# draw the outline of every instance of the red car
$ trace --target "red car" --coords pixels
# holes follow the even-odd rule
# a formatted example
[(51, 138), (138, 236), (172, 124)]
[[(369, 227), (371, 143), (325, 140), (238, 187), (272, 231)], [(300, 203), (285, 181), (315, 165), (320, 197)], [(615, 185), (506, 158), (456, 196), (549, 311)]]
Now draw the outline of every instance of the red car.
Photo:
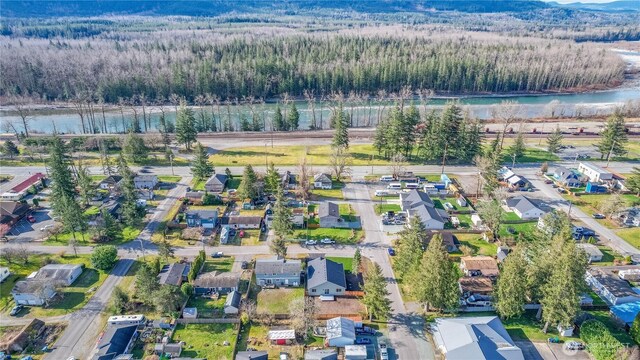
[(244, 238), (245, 233), (244, 232), (242, 229), (239, 233), (239, 237), (242, 238)]
[(35, 223), (36, 221), (35, 217), (32, 215), (28, 215), (27, 217), (27, 221), (31, 223)]

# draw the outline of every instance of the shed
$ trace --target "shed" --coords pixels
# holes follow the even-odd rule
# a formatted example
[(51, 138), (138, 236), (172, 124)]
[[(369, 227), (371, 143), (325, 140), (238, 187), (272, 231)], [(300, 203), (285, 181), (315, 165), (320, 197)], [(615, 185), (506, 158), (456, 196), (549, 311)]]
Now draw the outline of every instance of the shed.
[(472, 214), (471, 216), (471, 220), (474, 226), (478, 227), (483, 225), (483, 224), (482, 220), (478, 214)]
[(235, 291), (231, 291), (231, 292), (227, 294), (227, 296), (224, 307), (224, 313), (227, 314), (238, 314), (240, 308), (241, 296), (239, 292)]
[(347, 360), (367, 360), (367, 349), (366, 345), (346, 345), (345, 348), (344, 359)]
[(193, 307), (187, 307), (183, 309), (182, 316), (185, 319), (196, 319), (198, 314), (197, 308)]
[(269, 340), (274, 344), (279, 345), (289, 345), (296, 341), (295, 331), (292, 329), (278, 329), (274, 330), (269, 330), (268, 335)]

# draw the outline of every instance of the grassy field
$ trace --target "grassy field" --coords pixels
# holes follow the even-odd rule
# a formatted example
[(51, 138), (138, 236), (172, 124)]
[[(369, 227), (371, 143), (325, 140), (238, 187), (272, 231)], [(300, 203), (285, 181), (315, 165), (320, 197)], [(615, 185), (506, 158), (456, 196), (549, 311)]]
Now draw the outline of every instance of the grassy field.
[(342, 190), (345, 185), (343, 182), (332, 181), (332, 189), (311, 189), (311, 194), (314, 198), (341, 199), (345, 199)]
[[(516, 163), (522, 163), (543, 162), (558, 161), (559, 157), (556, 155), (545, 150), (540, 149), (536, 148), (526, 148), (523, 156), (516, 159)], [(503, 163), (507, 163), (511, 164), (513, 160), (512, 156), (506, 152), (502, 157)]]
[(384, 204), (376, 204), (374, 207), (375, 211), (377, 215), (380, 215), (389, 211), (400, 212), (401, 208), (399, 204), (390, 204), (386, 203)]
[(167, 175), (158, 175), (158, 180), (162, 182), (171, 183), (178, 183), (182, 178), (181, 176)]
[(289, 307), (292, 301), (304, 297), (304, 288), (280, 288), (278, 289), (262, 289), (257, 296), (257, 311), (260, 313), (285, 314), (289, 314)]
[[(137, 228), (136, 227), (126, 227), (122, 227), (121, 233), (119, 237), (113, 241), (104, 244), (119, 245), (136, 239), (142, 230), (142, 226)], [(73, 238), (73, 234), (69, 232), (60, 234), (55, 237), (50, 237), (45, 240), (44, 245), (68, 245), (69, 241)], [(91, 240), (91, 230), (82, 233), (76, 232), (75, 236), (79, 243), (79, 245), (90, 245), (94, 244)]]
[(460, 246), (465, 245), (469, 247), (473, 250), (474, 255), (480, 255), (495, 256), (497, 252), (497, 245), (493, 243), (488, 242), (483, 239), (480, 234), (455, 234), (459, 241), (460, 242)]
[(295, 230), (291, 238), (298, 240), (307, 239), (307, 234), (309, 239), (320, 240), (327, 237), (332, 239), (341, 244), (351, 244), (359, 242), (363, 234), (362, 230), (358, 230), (334, 228), (316, 228), (318, 229), (299, 230)]
[(199, 296), (191, 296), (188, 301), (186, 307), (196, 307), (198, 311), (198, 318), (214, 318), (222, 316), (224, 313), (224, 305), (226, 300), (226, 296), (222, 296), (217, 300), (212, 299), (207, 297)]
[(353, 264), (353, 258), (349, 257), (327, 257), (328, 260), (331, 260), (338, 263), (343, 264), (344, 270), (347, 272), (351, 272), (351, 271)]
[(627, 242), (637, 248), (640, 248), (640, 228), (636, 227), (634, 228), (629, 228), (621, 229), (616, 231), (616, 234), (622, 238)]
[(59, 293), (59, 297), (46, 308), (38, 307), (29, 307), (20, 314), (23, 315), (29, 314), (29, 316), (40, 317), (63, 315), (77, 310), (84, 306), (91, 297), (95, 291), (104, 281), (108, 275), (108, 272), (99, 271), (91, 267), (90, 259), (89, 255), (70, 256), (50, 255), (39, 254), (30, 256), (28, 264), (8, 264), (5, 259), (0, 260), (0, 266), (4, 266), (9, 268), (12, 275), (3, 282), (0, 286), (0, 312), (7, 312), (14, 304), (10, 293), (16, 281), (27, 276), (48, 263), (84, 264), (85, 268), (81, 276), (69, 287), (63, 287)]
[[(181, 356), (184, 357), (229, 360), (233, 359), (233, 351), (237, 336), (234, 324), (178, 324), (172, 338), (174, 342), (184, 341), (185, 343)], [(230, 345), (223, 345), (225, 341)]]
[[(214, 271), (225, 272), (230, 272), (233, 266), (234, 261), (234, 257), (224, 257), (220, 258), (214, 258), (216, 259), (211, 258), (206, 260), (201, 273)], [(209, 256), (209, 254), (206, 255)]]

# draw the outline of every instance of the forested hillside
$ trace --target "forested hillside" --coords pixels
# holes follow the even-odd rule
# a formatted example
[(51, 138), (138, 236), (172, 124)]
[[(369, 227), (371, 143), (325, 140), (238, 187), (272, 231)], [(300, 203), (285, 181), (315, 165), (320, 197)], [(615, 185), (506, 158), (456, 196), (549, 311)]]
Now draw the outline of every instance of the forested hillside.
[(240, 99), (244, 97), (271, 98), (287, 93), (291, 96), (302, 96), (305, 91), (313, 91), (317, 96), (334, 92), (375, 94), (380, 90), (397, 91), (406, 86), (416, 89), (430, 89), (444, 93), (501, 93), (519, 91), (534, 92), (612, 86), (622, 81), (624, 66), (622, 61), (611, 53), (594, 47), (563, 41), (511, 38), (488, 34), (465, 33), (436, 35), (432, 33), (388, 28), (372, 34), (362, 31), (324, 35), (293, 34), (286, 36), (217, 36), (209, 32), (178, 31), (137, 36), (131, 39), (56, 40), (2, 41), (0, 95), (25, 95), (51, 100), (68, 100), (81, 95), (90, 95), (111, 103), (143, 94), (150, 101), (162, 101), (174, 94), (193, 100), (199, 94), (212, 93), (224, 99)]

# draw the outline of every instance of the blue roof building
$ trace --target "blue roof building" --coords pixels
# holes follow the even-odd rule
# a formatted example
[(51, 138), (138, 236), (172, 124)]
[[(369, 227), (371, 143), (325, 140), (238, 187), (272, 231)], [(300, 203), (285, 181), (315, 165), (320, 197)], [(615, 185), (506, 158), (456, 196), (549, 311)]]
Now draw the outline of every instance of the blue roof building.
[(633, 322), (638, 313), (640, 313), (640, 301), (635, 301), (637, 302), (632, 302), (618, 305), (611, 307), (611, 312), (613, 316), (625, 324), (630, 326)]

